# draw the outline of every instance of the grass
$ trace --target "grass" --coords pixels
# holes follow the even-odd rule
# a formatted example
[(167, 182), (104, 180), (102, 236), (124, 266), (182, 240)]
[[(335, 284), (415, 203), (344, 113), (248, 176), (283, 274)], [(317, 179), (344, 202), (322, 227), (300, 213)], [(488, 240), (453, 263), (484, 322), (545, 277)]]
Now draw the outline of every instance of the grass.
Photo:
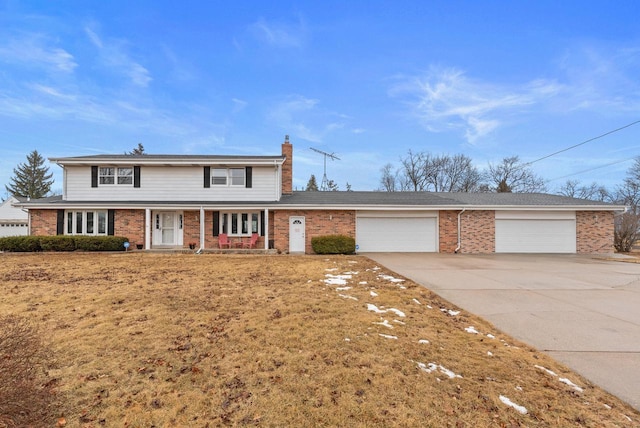
[[(0, 255), (0, 313), (25, 317), (48, 333), (52, 367), (47, 374), (58, 387), (63, 404), (48, 426), (53, 426), (62, 415), (68, 427), (115, 427), (314, 426), (555, 427), (562, 426), (603, 427), (640, 426), (640, 415), (629, 406), (539, 352), (497, 331), (492, 325), (457, 308), (409, 280), (397, 283), (382, 275), (394, 275), (361, 256), (245, 256), (130, 253), (132, 254), (60, 254)], [(337, 275), (352, 271), (346, 285), (326, 284), (327, 275)], [(524, 415), (500, 400), (502, 396), (527, 409)], [(584, 390), (559, 381), (565, 377)], [(373, 310), (398, 309), (379, 314)], [(445, 369), (460, 377), (449, 378)], [(479, 334), (464, 330), (472, 326)]]

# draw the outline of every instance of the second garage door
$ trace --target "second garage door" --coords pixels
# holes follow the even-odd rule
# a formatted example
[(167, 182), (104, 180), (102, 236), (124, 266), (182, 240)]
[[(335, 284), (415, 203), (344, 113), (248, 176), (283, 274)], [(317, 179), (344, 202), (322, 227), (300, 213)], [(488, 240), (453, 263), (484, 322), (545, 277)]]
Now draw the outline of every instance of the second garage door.
[(576, 227), (575, 212), (496, 212), (495, 229), (495, 253), (576, 253)]
[(434, 215), (396, 214), (392, 216), (381, 214), (377, 215), (368, 213), (358, 215), (356, 222), (356, 242), (359, 252), (437, 252), (437, 219)]

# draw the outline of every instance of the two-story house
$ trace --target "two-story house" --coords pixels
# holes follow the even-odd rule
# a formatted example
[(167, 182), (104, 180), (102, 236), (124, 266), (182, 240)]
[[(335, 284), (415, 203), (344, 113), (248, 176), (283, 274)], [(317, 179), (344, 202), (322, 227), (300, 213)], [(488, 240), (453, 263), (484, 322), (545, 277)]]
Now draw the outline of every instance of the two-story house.
[(63, 196), (56, 198), (26, 201), (15, 205), (29, 209), (29, 226), (31, 235), (116, 235), (128, 237), (133, 245), (146, 249), (195, 247), (202, 250), (217, 249), (219, 236), (223, 233), (233, 240), (245, 239), (255, 233), (259, 235), (258, 248), (274, 248), (282, 252), (311, 253), (311, 238), (319, 235), (344, 234), (355, 237), (359, 252), (450, 252), (473, 253), (512, 252), (537, 253), (604, 253), (613, 251), (614, 214), (625, 207), (604, 203), (544, 194), (395, 192), (293, 192), (293, 148), (287, 137), (278, 156), (161, 155), (102, 155), (56, 158), (49, 159), (63, 168)]

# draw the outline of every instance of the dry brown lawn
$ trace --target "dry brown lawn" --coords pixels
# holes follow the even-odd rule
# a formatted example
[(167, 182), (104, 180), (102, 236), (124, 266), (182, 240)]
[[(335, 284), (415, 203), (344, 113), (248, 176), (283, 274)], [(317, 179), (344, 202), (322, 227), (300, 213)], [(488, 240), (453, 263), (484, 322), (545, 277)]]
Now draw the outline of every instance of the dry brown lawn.
[(457, 308), (409, 280), (396, 283), (395, 274), (360, 256), (277, 256), (158, 254), (137, 252), (126, 254), (64, 254), (0, 255), (0, 313), (26, 317), (47, 332), (52, 366), (49, 373), (65, 403), (59, 410), (68, 427), (194, 427), (235, 426), (294, 427), (318, 426), (339, 427), (411, 426), (454, 427), (613, 427), (640, 426), (640, 415), (624, 403), (539, 352), (497, 331), (492, 325)]

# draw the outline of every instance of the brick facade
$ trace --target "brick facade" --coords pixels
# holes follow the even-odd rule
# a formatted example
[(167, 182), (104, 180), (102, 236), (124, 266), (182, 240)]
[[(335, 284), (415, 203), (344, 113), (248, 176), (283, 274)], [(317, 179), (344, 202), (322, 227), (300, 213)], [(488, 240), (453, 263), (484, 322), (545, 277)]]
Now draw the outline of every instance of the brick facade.
[(282, 166), (282, 194), (287, 195), (292, 194), (293, 190), (293, 146), (286, 140), (282, 145), (282, 155), (286, 157), (286, 158)]
[(439, 212), (439, 216), (438, 220), (439, 224), (439, 253), (454, 253), (457, 246), (457, 217), (459, 211), (444, 210)]
[(31, 226), (30, 231), (30, 235), (45, 236), (52, 236), (57, 234), (57, 210), (30, 209), (29, 212)]
[(495, 211), (489, 210), (482, 211), (465, 211), (461, 216), (461, 244), (460, 253), (495, 253)]
[(137, 209), (120, 209), (115, 211), (114, 234), (117, 236), (127, 237), (133, 248), (137, 244), (144, 245), (145, 239), (144, 229), (145, 221), (145, 211)]
[(606, 211), (578, 211), (576, 214), (576, 247), (577, 253), (609, 253), (614, 252), (614, 213)]
[(355, 237), (356, 224), (355, 211), (351, 210), (324, 210), (320, 211), (316, 210), (281, 210), (274, 212), (273, 233), (274, 231), (275, 248), (284, 252), (288, 252), (289, 246), (289, 217), (294, 216), (300, 216), (305, 217), (305, 252), (309, 254), (313, 253), (311, 245), (311, 238), (318, 236), (340, 234)]
[[(312, 255), (311, 239), (316, 236), (339, 234), (356, 237), (356, 215), (354, 210), (269, 210), (269, 239), (278, 251), (289, 252), (289, 216), (305, 216), (305, 252)], [(576, 250), (578, 254), (603, 253), (613, 252), (614, 222), (614, 213), (609, 211), (576, 211)], [(461, 214), (461, 244), (460, 253), (495, 253), (495, 211), (489, 210), (476, 211), (468, 210)], [(137, 209), (117, 209), (115, 215), (115, 235), (127, 237), (133, 246), (145, 243), (145, 210)], [(438, 214), (439, 232), (439, 253), (453, 253), (457, 246), (457, 222), (459, 211), (443, 210)], [(56, 235), (57, 210), (49, 209), (30, 209), (31, 235), (49, 236)], [(190, 242), (200, 246), (200, 211), (193, 210), (183, 212), (183, 245), (187, 248)], [(205, 249), (218, 249), (218, 237), (213, 236), (213, 211), (205, 211)], [(261, 236), (256, 247), (261, 249), (265, 247), (265, 237)]]

